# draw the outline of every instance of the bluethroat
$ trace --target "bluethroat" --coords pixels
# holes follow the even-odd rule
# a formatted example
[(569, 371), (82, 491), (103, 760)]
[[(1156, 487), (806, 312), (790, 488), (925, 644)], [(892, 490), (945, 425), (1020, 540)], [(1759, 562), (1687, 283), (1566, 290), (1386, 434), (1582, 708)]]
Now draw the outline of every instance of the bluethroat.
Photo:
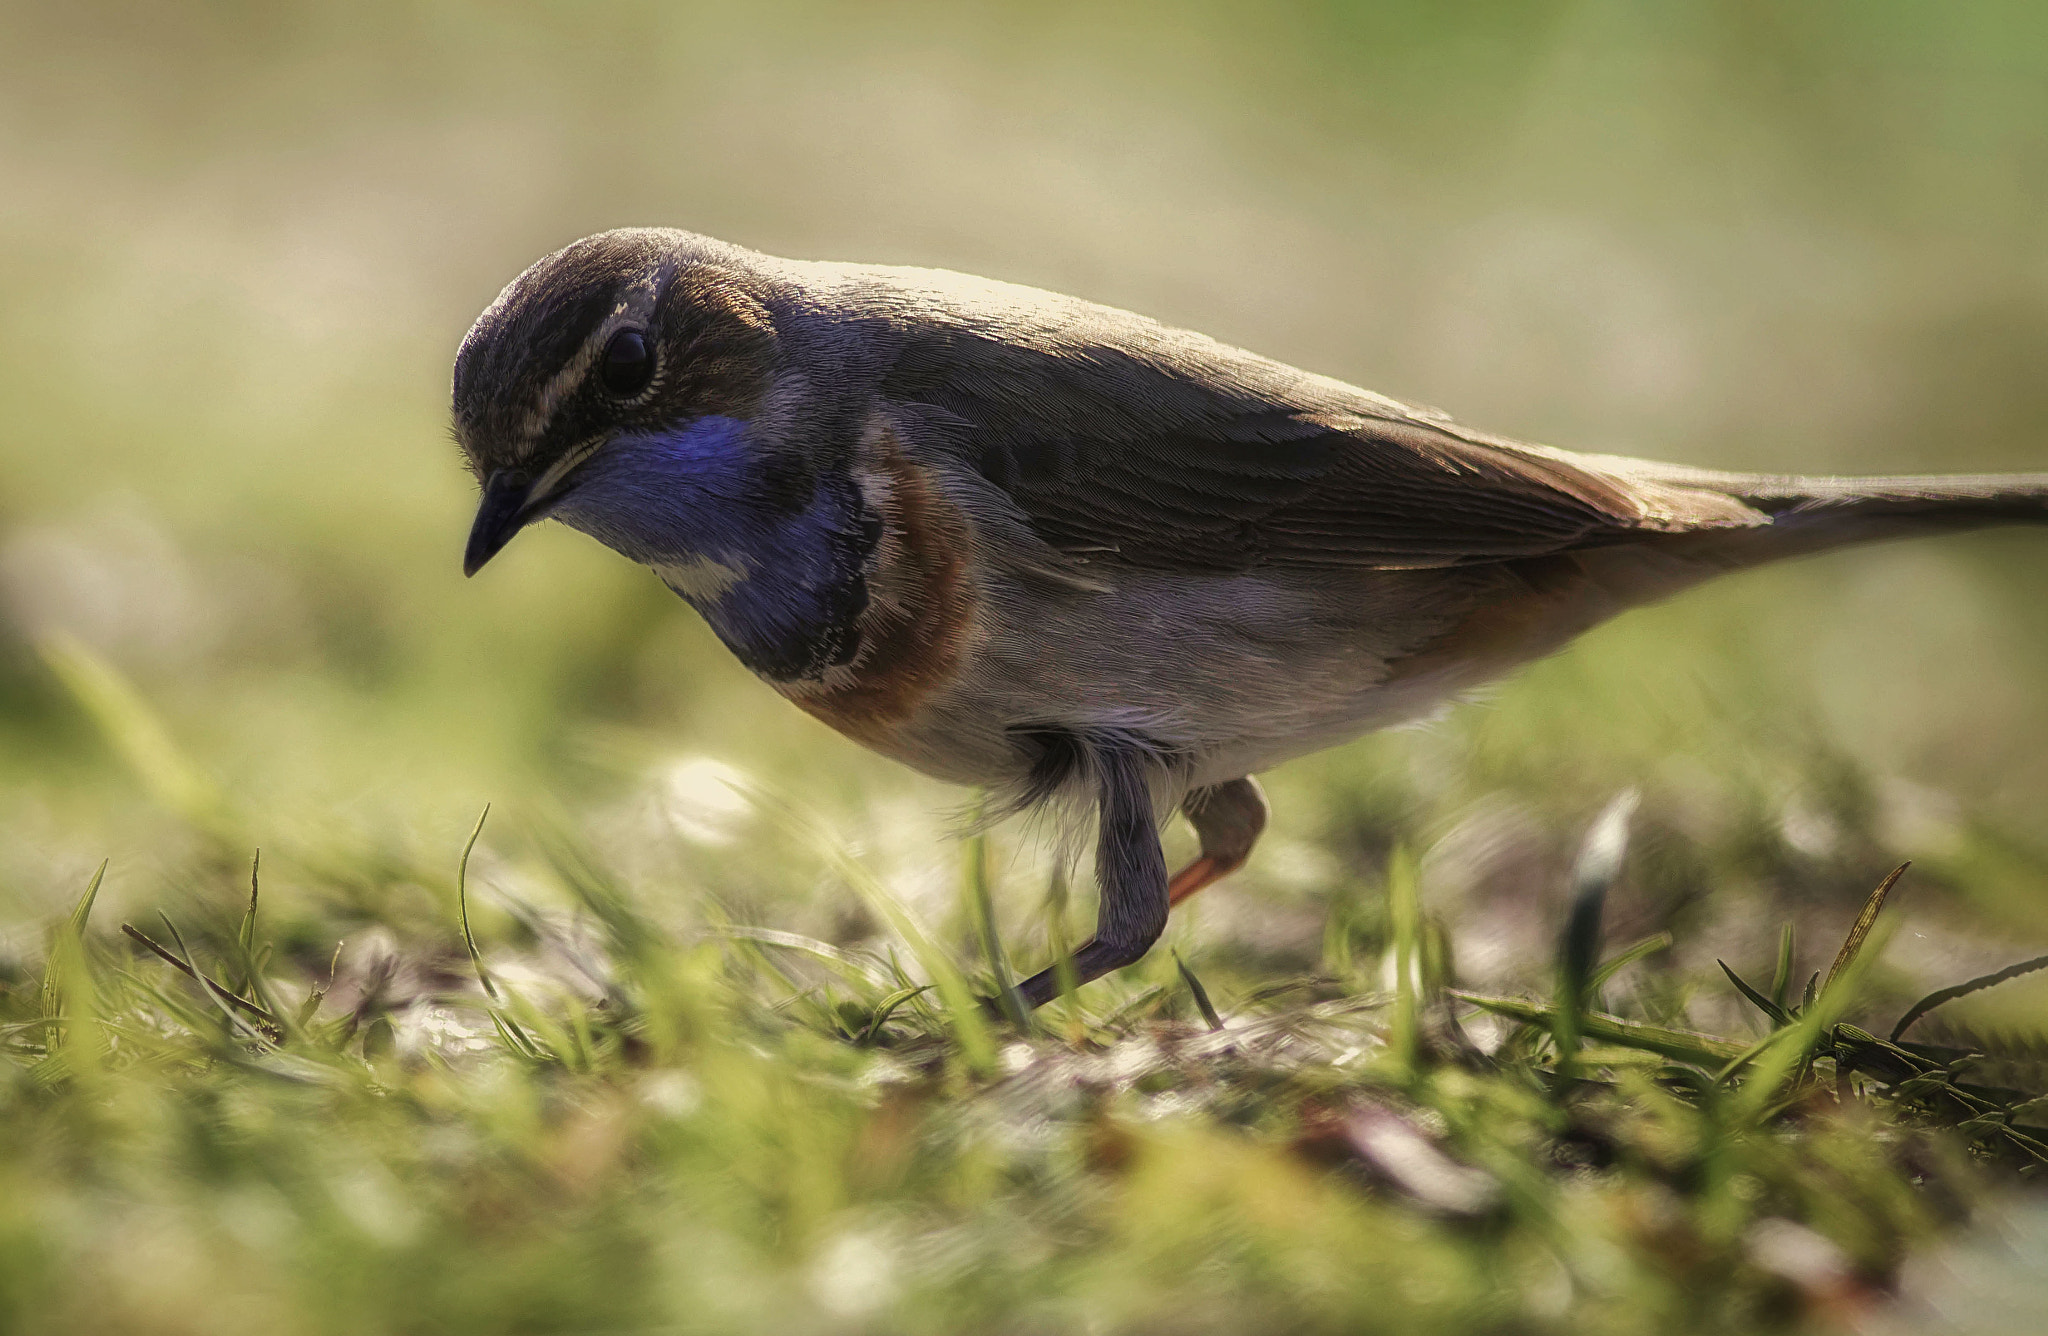
[[(943, 271), (783, 260), (682, 231), (632, 228), (591, 236), (537, 262), (506, 287), (463, 340), (453, 371), (454, 434), (483, 488), (463, 564), (472, 575), (528, 523), (556, 518), (655, 571), (771, 689), (848, 737), (930, 775), (991, 790), (1008, 810), (1069, 799), (1093, 814), (1099, 903), (1096, 934), (1070, 959), (1081, 984), (1139, 959), (1162, 933), (1171, 906), (1244, 863), (1267, 819), (1254, 772), (1375, 729), (1423, 717), (1614, 615), (1730, 570), (1870, 540), (2048, 518), (2048, 476), (1821, 478), (1722, 472), (1524, 444), (1127, 312), (1052, 293)], [(1169, 877), (1157, 831), (1176, 805), (1199, 835), (1199, 857)], [(1058, 991), (1050, 968), (1019, 986), (1033, 1007)]]

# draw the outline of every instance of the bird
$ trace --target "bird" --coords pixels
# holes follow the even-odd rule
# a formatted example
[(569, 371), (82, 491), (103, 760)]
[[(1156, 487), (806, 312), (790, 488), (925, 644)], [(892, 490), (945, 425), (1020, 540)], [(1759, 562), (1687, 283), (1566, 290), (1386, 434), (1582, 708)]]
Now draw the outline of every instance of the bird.
[[(1069, 296), (944, 270), (781, 259), (679, 229), (628, 228), (591, 235), (535, 262), (502, 290), (461, 341), (452, 376), (453, 436), (482, 489), (462, 563), (472, 576), (528, 524), (555, 519), (653, 570), (769, 688), (850, 739), (929, 775), (985, 790), (997, 811), (1065, 810), (1094, 831), (1097, 927), (1072, 956), (1015, 987), (1026, 1008), (1140, 960), (1164, 931), (1171, 907), (1246, 863), (1269, 817), (1256, 773), (1376, 729), (1425, 719), (1618, 613), (1756, 564), (1881, 539), (2048, 519), (2048, 474), (1842, 478), (1729, 472), (1527, 444), (1129, 312)], [(1159, 831), (1177, 808), (1200, 841), (1193, 862), (1169, 875)]]

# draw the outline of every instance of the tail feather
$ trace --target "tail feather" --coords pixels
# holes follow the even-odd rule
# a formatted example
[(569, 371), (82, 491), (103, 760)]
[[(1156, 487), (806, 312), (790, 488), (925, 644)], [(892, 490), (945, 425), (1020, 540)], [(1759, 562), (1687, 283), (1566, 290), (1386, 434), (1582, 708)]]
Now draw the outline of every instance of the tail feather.
[[(1609, 458), (1595, 466), (1630, 479), (1670, 515), (1695, 514), (1694, 527), (1647, 532), (1510, 564), (1516, 578), (1437, 644), (1397, 665), (1394, 680), (1439, 671), (1449, 680), (1485, 681), (1511, 663), (1541, 657), (1622, 610), (1663, 599), (1718, 576), (1771, 562), (1861, 543), (2015, 523), (2048, 523), (2048, 474), (1845, 478), (1734, 474)], [(1705, 501), (1738, 502), (1727, 509), (1685, 502), (1684, 493)]]
[(1992, 474), (1877, 477), (1819, 477), (1767, 476), (1737, 477), (1733, 488), (1714, 487), (1773, 515), (1816, 513), (1844, 513), (1965, 517), (1988, 523), (2048, 521), (2048, 474)]
[(1655, 601), (1712, 578), (1772, 562), (1867, 543), (2004, 525), (2048, 523), (2048, 474), (1875, 477), (1810, 477), (1720, 473), (1678, 466), (1616, 460), (1632, 466), (1631, 478), (1662, 490), (1689, 490), (1734, 499), (1754, 512), (1753, 523), (1732, 525), (1713, 524), (1580, 549), (1569, 555), (1573, 567), (1587, 581), (1573, 598), (1560, 601), (1560, 625), (1575, 633), (1623, 608)]
[(1749, 474), (1711, 471), (1682, 466), (1615, 460), (1627, 464), (1632, 481), (1658, 488), (1706, 493), (1732, 499), (1756, 512), (1756, 522), (1746, 526), (1704, 528), (1651, 541), (1716, 561), (1728, 569), (1860, 543), (2009, 524), (2048, 524), (2048, 473), (2012, 474), (1844, 477)]
[(1755, 480), (1740, 495), (1743, 500), (1770, 515), (1769, 540), (1758, 544), (1757, 558), (1769, 560), (1862, 543), (2011, 524), (2048, 524), (2048, 474), (2016, 474), (1850, 478), (1768, 478)]

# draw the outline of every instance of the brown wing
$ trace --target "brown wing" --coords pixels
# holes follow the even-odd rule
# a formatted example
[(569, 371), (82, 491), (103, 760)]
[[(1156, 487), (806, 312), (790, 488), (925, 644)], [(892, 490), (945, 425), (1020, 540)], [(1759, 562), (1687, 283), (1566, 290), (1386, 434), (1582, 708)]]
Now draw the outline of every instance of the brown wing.
[(1133, 318), (1015, 337), (952, 325), (925, 329), (905, 347), (882, 386), (885, 396), (917, 411), (1011, 499), (1042, 540), (1072, 556), (1157, 568), (1233, 571), (1262, 566), (1439, 567), (1533, 556), (1655, 532), (1759, 523), (1764, 517), (1726, 496), (1596, 467), (1564, 454), (1473, 435), (1440, 418), (1209, 341)]

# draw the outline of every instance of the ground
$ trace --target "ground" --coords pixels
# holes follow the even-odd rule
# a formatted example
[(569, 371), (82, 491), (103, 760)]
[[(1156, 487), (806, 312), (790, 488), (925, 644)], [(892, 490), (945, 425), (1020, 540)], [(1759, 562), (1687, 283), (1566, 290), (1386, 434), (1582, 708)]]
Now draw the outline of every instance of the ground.
[[(1583, 823), (1553, 895), (1497, 904), (1460, 843), (1508, 840), (1495, 806), (1466, 817), (1496, 833), (1439, 838), (1427, 859), (1403, 843), (1275, 876), (1314, 886), (1269, 907), (1219, 887), (1148, 961), (1020, 1022), (982, 1003), (1078, 924), (1065, 877), (997, 835), (952, 839), (951, 875), (897, 884), (795, 796), (706, 761), (670, 767), (659, 796), (675, 881), (635, 881), (605, 864), (631, 815), (584, 829), (539, 815), (487, 814), (432, 867), (330, 846), (233, 867), (233, 844), (251, 820), (191, 763), (131, 685), (80, 645), (52, 642), (45, 653), (82, 713), (217, 857), (183, 898), (115, 924), (96, 875), (5, 983), (0, 1301), (10, 1329), (86, 1331), (1618, 1331), (1814, 1330), (1888, 1319), (1908, 1258), (2014, 1201), (2048, 1155), (2041, 1042), (1997, 1027), (1959, 1035), (1942, 995), (1896, 1046), (1884, 1038), (1910, 972), (1884, 963), (1901, 911), (1816, 892), (1823, 870), (1805, 865), (1770, 958), (1725, 918), (1658, 906), (1660, 816), (1627, 791)], [(747, 882), (805, 883), (812, 937), (747, 908)], [(1503, 989), (1461, 987), (1459, 953), (1484, 957), (1491, 934), (1510, 937)], [(1343, 820), (1370, 851), (1369, 794), (1351, 793)], [(1903, 902), (1918, 893), (1910, 869), (1881, 887)], [(1723, 951), (1752, 977), (1701, 964)]]

